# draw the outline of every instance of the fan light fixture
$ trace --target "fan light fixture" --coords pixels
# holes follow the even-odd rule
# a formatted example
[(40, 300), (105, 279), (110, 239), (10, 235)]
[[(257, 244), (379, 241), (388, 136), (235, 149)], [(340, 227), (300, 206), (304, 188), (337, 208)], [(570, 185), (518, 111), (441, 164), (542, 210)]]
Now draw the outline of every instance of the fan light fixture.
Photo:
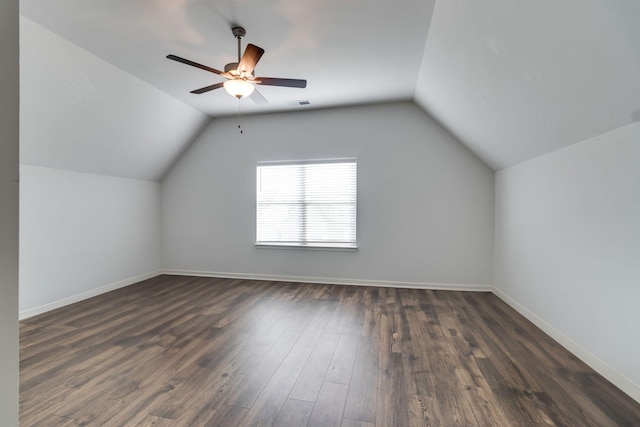
[(224, 89), (231, 95), (239, 99), (249, 96), (254, 92), (255, 86), (251, 83), (245, 80), (241, 79), (232, 79), (224, 82)]

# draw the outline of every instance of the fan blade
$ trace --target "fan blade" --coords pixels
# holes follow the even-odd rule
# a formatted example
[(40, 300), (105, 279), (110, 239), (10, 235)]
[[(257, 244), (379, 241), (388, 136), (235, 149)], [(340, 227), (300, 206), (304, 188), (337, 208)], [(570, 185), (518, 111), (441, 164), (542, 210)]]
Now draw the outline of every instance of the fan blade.
[(268, 102), (260, 92), (256, 88), (250, 96), (249, 98), (257, 105), (264, 105), (268, 104)]
[(252, 44), (248, 44), (239, 63), (238, 68), (239, 73), (244, 71), (248, 76), (252, 73), (257, 63), (260, 59), (264, 53), (264, 50), (261, 48)]
[(224, 83), (217, 83), (212, 85), (191, 91), (190, 93), (196, 94), (200, 94), (213, 90), (220, 88), (224, 86)]
[(166, 58), (198, 68), (217, 74), (226, 74), (219, 70), (188, 60), (171, 54), (166, 56), (168, 57)]
[(257, 84), (266, 85), (279, 86), (301, 88), (305, 88), (307, 84), (307, 80), (295, 79), (274, 78), (262, 77), (256, 77), (255, 81)]

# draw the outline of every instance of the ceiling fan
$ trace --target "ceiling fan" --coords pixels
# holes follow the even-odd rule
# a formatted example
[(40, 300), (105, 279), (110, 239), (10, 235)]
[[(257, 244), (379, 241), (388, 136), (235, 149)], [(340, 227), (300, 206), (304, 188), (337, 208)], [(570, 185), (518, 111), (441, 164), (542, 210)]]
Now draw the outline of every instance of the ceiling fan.
[(199, 89), (193, 90), (189, 93), (200, 94), (224, 87), (227, 92), (233, 96), (239, 99), (250, 96), (253, 101), (257, 104), (266, 104), (267, 100), (257, 91), (255, 85), (263, 85), (302, 88), (306, 87), (307, 81), (299, 79), (278, 78), (264, 77), (255, 77), (254, 68), (264, 53), (264, 49), (249, 43), (241, 57), (241, 40), (246, 34), (245, 29), (239, 26), (232, 27), (232, 32), (237, 40), (238, 50), (238, 62), (226, 64), (223, 71), (218, 70), (171, 54), (166, 58), (179, 62), (217, 74), (227, 79), (226, 81), (207, 86)]

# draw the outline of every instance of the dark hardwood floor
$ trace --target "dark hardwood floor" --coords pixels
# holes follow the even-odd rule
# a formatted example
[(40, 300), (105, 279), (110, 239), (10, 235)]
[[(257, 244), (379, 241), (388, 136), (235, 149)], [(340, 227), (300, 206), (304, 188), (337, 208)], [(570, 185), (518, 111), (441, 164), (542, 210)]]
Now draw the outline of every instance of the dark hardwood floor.
[(640, 406), (490, 293), (475, 293), (162, 276), (22, 321), (20, 365), (20, 426), (322, 426), (360, 427), (441, 426), (640, 426)]

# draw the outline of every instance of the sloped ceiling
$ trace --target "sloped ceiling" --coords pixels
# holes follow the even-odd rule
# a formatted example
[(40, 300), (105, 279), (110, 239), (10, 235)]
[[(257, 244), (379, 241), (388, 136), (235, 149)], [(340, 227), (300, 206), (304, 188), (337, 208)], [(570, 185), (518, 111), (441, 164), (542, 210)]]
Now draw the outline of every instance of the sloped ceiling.
[(497, 170), (590, 138), (640, 119), (640, 3), (636, 0), (576, 0), (546, 1), (510, 0), (439, 0), (436, 5), (416, 88), (416, 101), (492, 167)]
[(184, 148), (210, 120), (207, 115), (179, 101), (71, 43), (26, 18), (20, 19), (20, 163), (90, 173), (153, 181), (159, 181)]
[[(548, 2), (521, 0), (411, 0), (322, 0), (144, 0), (132, 2), (61, 0), (21, 0), (21, 15), (117, 68), (211, 117), (238, 114), (238, 102), (221, 90), (203, 95), (191, 95), (188, 91), (220, 81), (220, 77), (164, 58), (169, 52), (218, 68), (234, 60), (236, 45), (229, 28), (236, 23), (248, 29), (244, 42), (254, 43), (267, 50), (256, 70), (257, 74), (278, 77), (306, 78), (309, 82), (307, 89), (260, 87), (269, 104), (261, 107), (244, 100), (242, 107), (245, 113), (328, 107), (413, 99), (493, 168), (497, 170), (589, 138), (640, 119), (640, 13), (640, 4), (635, 0), (567, 0)], [(174, 141), (173, 153), (181, 152), (191, 135), (184, 132)], [(145, 153), (152, 154), (152, 146), (146, 146), (132, 162), (146, 167)], [(163, 168), (156, 165), (148, 176), (161, 176)], [(309, 100), (308, 107), (290, 105), (295, 100)], [(108, 108), (118, 109), (118, 96), (113, 97)], [(107, 152), (110, 146), (100, 144), (94, 149)]]

